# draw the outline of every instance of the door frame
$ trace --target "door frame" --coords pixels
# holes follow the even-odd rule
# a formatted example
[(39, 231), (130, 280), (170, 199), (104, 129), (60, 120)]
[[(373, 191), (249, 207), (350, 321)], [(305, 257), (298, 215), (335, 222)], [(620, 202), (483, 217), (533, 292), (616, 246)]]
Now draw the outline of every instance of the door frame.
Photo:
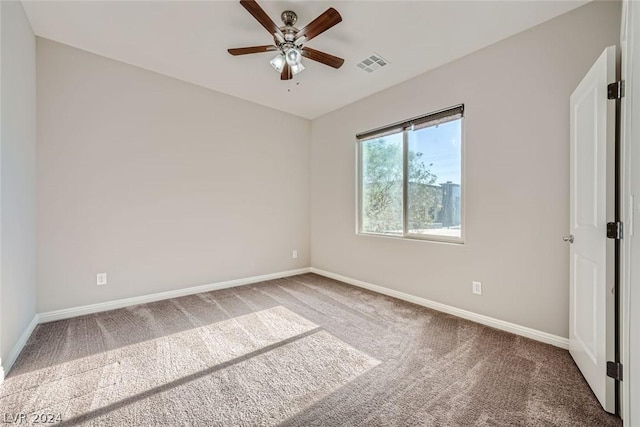
[(633, 152), (633, 146), (639, 147), (638, 141), (639, 135), (635, 134), (632, 125), (632, 98), (638, 91), (633, 84), (634, 51), (640, 48), (638, 32), (635, 21), (640, 20), (640, 9), (634, 1), (624, 0), (622, 5), (620, 42), (621, 46), (621, 78), (625, 83), (626, 96), (621, 99), (620, 148), (621, 186), (621, 217), (626, 226), (625, 235), (621, 245), (620, 284), (621, 359), (623, 366), (623, 380), (621, 384), (621, 416), (626, 425), (640, 424), (640, 411), (636, 408), (632, 411), (631, 401), (640, 399), (638, 388), (640, 384), (640, 374), (635, 371), (632, 360), (637, 360), (640, 356), (640, 340), (632, 340), (633, 334), (638, 333), (637, 324), (634, 329), (633, 321), (637, 321), (639, 316), (633, 314), (640, 309), (640, 282), (632, 274), (638, 274), (638, 268), (632, 269), (633, 265), (640, 266), (640, 251), (633, 251), (634, 245), (637, 249), (638, 244), (633, 225), (638, 216), (634, 209), (634, 203), (637, 207), (640, 195), (640, 174), (633, 175), (633, 166), (640, 167), (638, 155)]

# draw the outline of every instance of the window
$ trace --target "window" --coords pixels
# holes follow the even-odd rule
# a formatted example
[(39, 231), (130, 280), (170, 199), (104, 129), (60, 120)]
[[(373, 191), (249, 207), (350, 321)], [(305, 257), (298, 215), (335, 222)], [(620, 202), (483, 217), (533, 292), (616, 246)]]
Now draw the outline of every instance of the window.
[(455, 107), (357, 135), (358, 159), (358, 208), (358, 233), (373, 234), (422, 239), (462, 242), (462, 126), (464, 107), (460, 105)]

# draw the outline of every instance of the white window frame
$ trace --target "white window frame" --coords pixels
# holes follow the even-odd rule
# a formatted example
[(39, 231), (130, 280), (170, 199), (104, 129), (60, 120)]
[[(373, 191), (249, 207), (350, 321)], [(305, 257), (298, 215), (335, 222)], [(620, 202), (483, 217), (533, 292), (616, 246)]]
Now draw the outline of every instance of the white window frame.
[[(455, 106), (417, 117), (356, 135), (356, 235), (432, 242), (461, 244), (465, 243), (466, 220), (465, 197), (466, 192), (465, 173), (465, 135), (464, 104)], [(426, 234), (408, 233), (407, 201), (408, 195), (407, 187), (408, 173), (408, 148), (409, 132), (413, 130), (413, 123), (428, 121), (430, 117), (440, 116), (444, 113), (453, 112), (448, 117), (454, 115), (458, 110), (460, 115), (461, 137), (461, 162), (460, 167), (461, 171), (460, 218), (460, 237), (441, 236)], [(403, 204), (402, 208), (403, 230), (402, 235), (398, 235), (383, 233), (370, 232), (362, 230), (362, 217), (363, 213), (362, 198), (362, 180), (363, 176), (362, 159), (362, 143), (368, 139), (363, 140), (362, 136), (378, 133), (382, 134), (391, 129), (398, 129), (394, 134), (402, 132), (403, 140)]]

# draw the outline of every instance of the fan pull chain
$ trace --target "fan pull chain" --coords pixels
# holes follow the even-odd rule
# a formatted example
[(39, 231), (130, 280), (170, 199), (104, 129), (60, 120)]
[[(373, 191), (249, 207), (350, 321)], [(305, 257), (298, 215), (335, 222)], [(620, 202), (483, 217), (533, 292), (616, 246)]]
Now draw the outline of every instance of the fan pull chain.
[[(291, 87), (289, 82), (289, 86), (287, 90), (290, 94), (291, 91)], [(297, 81), (296, 84), (296, 86), (299, 86), (300, 85), (300, 81)]]

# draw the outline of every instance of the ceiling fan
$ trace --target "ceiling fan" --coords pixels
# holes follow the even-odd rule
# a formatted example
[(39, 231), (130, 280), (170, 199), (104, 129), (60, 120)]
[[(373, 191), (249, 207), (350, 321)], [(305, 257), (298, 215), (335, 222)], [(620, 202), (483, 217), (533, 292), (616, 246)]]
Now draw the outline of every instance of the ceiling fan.
[(294, 27), (298, 17), (295, 12), (288, 10), (283, 11), (281, 16), (284, 26), (278, 27), (258, 4), (255, 0), (241, 0), (240, 4), (274, 37), (274, 45), (266, 45), (229, 49), (229, 53), (233, 56), (266, 52), (279, 52), (269, 63), (281, 74), (281, 80), (291, 80), (292, 76), (306, 69), (301, 62), (303, 56), (337, 69), (343, 65), (344, 59), (304, 46), (304, 44), (342, 21), (342, 17), (334, 8), (330, 8), (300, 30)]

